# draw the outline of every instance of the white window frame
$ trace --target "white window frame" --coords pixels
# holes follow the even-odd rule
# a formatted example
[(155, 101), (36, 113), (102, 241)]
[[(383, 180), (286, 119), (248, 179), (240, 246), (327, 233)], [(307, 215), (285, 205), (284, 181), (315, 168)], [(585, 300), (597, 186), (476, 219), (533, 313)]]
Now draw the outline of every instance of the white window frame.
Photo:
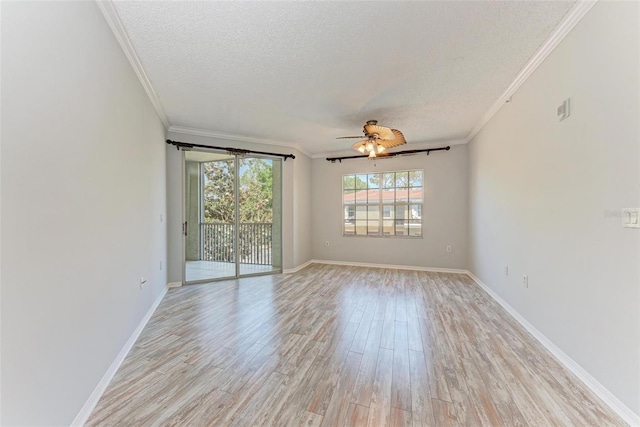
[[(408, 170), (396, 170), (380, 172), (362, 173), (353, 172), (342, 175), (342, 190), (341, 194), (342, 216), (342, 236), (347, 237), (374, 237), (420, 239), (424, 238), (424, 169), (410, 169)], [(345, 192), (353, 189), (345, 189), (345, 178), (354, 176), (354, 187), (358, 176), (366, 175), (366, 186), (362, 191), (376, 190), (376, 188), (369, 188), (369, 175), (379, 175), (378, 183), (378, 199), (374, 203), (368, 200), (364, 203), (356, 203), (355, 196), (358, 189), (354, 188), (354, 203), (345, 203)], [(396, 174), (411, 173), (420, 171), (421, 175), (420, 186), (412, 186), (409, 181), (406, 187), (396, 187), (394, 182), (394, 187), (386, 187), (394, 190), (394, 202), (383, 201), (383, 192), (385, 188), (383, 182), (384, 174)], [(369, 225), (368, 214), (373, 206), (377, 207), (378, 215), (378, 230), (377, 234), (369, 234)], [(358, 224), (357, 207), (364, 207), (364, 211), (367, 213), (365, 234), (357, 234)], [(402, 227), (407, 230), (407, 234), (398, 234), (397, 224), (399, 220), (395, 216), (398, 207), (406, 207), (406, 216), (401, 219), (405, 225)], [(412, 201), (410, 192), (411, 188), (419, 188), (422, 192), (420, 201)], [(397, 201), (396, 190), (407, 188), (407, 196), (406, 201)], [(393, 221), (393, 234), (385, 234), (385, 221)], [(420, 218), (412, 218), (412, 211), (411, 206), (420, 205)], [(419, 224), (420, 235), (411, 235), (411, 224)], [(353, 218), (347, 216), (347, 208), (352, 208), (356, 212)], [(393, 215), (385, 216), (385, 207), (392, 207)], [(353, 233), (346, 233), (346, 224), (353, 224)]]

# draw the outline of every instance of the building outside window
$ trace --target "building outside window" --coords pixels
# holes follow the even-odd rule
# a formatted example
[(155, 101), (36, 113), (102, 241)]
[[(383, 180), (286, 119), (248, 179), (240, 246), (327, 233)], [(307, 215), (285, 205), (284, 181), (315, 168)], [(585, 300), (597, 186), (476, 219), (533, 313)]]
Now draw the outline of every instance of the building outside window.
[(343, 236), (414, 237), (422, 237), (423, 175), (423, 170), (411, 170), (379, 173), (361, 174), (343, 174), (343, 210), (344, 214), (343, 229)]

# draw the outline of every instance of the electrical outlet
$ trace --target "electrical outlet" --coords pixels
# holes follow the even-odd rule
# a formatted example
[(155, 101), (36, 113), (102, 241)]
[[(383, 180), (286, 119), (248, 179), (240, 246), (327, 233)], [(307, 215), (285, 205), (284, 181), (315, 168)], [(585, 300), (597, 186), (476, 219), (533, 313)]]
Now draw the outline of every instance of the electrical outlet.
[(523, 285), (526, 289), (527, 287), (528, 289), (529, 285), (528, 275), (523, 275)]
[(330, 242), (328, 240), (326, 241), (325, 242), (325, 246), (328, 246), (326, 247), (330, 246)]
[(163, 264), (161, 260), (159, 263), (159, 269), (162, 270), (163, 266)]
[(504, 271), (505, 276), (508, 276), (509, 274), (509, 266), (505, 266)]
[(446, 252), (451, 253), (452, 251), (452, 247), (451, 245), (447, 245), (446, 248)]

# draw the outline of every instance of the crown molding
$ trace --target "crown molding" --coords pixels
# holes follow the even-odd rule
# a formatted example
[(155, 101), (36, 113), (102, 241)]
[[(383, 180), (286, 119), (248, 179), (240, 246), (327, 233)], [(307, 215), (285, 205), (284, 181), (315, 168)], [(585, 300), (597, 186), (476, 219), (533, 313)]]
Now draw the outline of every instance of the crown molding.
[(167, 131), (174, 133), (207, 137), (243, 142), (263, 144), (293, 148), (311, 158), (312, 154), (296, 143), (279, 141), (263, 138), (258, 138), (245, 136), (234, 134), (230, 134), (213, 131), (202, 129), (171, 125)]
[(155, 91), (127, 34), (127, 33), (111, 0), (96, 0), (97, 5), (121, 47), (144, 89), (156, 112), (166, 129), (170, 128), (170, 123), (166, 114)]
[(528, 62), (522, 69), (511, 84), (489, 109), (466, 137), (466, 141), (471, 141), (474, 136), (484, 127), (520, 87), (542, 63), (547, 57), (559, 45), (575, 26), (597, 2), (599, 0), (579, 0), (563, 19), (559, 25)]
[[(437, 148), (448, 145), (450, 146), (459, 145), (463, 145), (469, 142), (465, 139), (451, 139), (447, 140), (440, 140), (428, 141), (413, 143), (408, 143), (399, 147), (396, 147), (388, 152), (393, 153), (394, 151), (411, 150), (415, 150), (433, 148)], [(331, 157), (338, 157), (344, 155), (354, 155), (354, 149), (348, 149), (346, 150), (332, 151), (313, 154), (312, 159)]]
[[(201, 129), (171, 125), (156, 93), (139, 59), (113, 4), (112, 0), (95, 0), (99, 8), (139, 79), (158, 115), (168, 131), (185, 134), (209, 137), (244, 142), (264, 144), (294, 148), (310, 158), (319, 158), (350, 153), (352, 150), (345, 150), (317, 153), (313, 154), (303, 148), (299, 144), (218, 132)], [(431, 148), (439, 144), (458, 145), (468, 143), (493, 117), (519, 88), (553, 51), (599, 0), (578, 0), (559, 25), (518, 74), (512, 83), (485, 113), (464, 139), (426, 142), (411, 144), (414, 149)]]

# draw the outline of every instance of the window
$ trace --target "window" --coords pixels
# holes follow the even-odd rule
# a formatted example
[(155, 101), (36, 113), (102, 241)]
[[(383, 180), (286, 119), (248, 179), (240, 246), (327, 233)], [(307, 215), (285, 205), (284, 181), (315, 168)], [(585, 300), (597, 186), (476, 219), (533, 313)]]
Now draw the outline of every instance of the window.
[(385, 236), (422, 237), (423, 174), (423, 170), (412, 170), (380, 173), (362, 174), (349, 174), (343, 175), (343, 235), (348, 236)]

